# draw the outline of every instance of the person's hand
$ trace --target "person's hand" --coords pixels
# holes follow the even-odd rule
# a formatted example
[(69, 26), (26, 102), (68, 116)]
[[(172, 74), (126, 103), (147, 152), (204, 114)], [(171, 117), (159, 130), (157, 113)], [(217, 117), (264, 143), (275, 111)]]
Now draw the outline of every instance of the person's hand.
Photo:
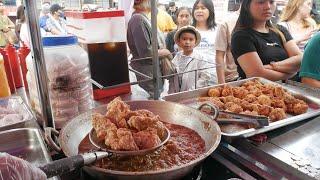
[(17, 157), (10, 155), (6, 153), (0, 153), (0, 180), (34, 180), (32, 179), (39, 180), (43, 180), (47, 179), (46, 174), (41, 170), (30, 163), (29, 162)]
[(305, 34), (299, 41), (298, 39), (298, 43), (299, 43), (309, 40), (316, 31), (315, 30), (311, 30)]
[(159, 49), (158, 52), (159, 56), (167, 56), (171, 54), (171, 52), (167, 49)]
[(273, 70), (273, 66), (270, 64), (262, 66), (266, 69)]
[(5, 27), (1, 30), (4, 32), (6, 32), (10, 31), (10, 28), (9, 27)]

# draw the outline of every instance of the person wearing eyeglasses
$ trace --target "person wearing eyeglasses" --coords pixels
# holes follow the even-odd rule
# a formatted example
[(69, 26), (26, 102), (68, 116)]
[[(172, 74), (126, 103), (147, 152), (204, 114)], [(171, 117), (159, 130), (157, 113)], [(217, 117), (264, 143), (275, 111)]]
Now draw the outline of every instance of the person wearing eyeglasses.
[(57, 4), (53, 4), (52, 6), (51, 4), (49, 18), (47, 19), (46, 26), (49, 32), (50, 32), (54, 35), (67, 35), (66, 20), (65, 22), (63, 11), (62, 12), (63, 8), (59, 5)]

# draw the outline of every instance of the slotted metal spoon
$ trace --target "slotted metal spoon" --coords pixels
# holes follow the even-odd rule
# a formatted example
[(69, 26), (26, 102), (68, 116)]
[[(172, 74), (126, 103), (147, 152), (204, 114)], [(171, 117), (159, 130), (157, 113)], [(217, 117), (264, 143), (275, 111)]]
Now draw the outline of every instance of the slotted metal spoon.
[(169, 140), (170, 136), (170, 131), (165, 126), (165, 136), (161, 139), (161, 143), (158, 145), (151, 148), (138, 150), (134, 151), (125, 151), (113, 150), (104, 143), (104, 141), (99, 140), (97, 137), (95, 130), (92, 128), (89, 134), (89, 138), (91, 143), (101, 151), (104, 151), (118, 155), (126, 156), (143, 155), (150, 153), (156, 150), (161, 147)]

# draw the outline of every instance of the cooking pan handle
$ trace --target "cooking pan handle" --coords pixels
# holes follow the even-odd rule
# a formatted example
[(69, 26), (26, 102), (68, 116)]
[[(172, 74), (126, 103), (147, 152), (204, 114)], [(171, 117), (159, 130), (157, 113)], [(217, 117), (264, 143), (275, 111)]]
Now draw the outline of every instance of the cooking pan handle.
[(209, 103), (205, 103), (201, 104), (198, 108), (198, 110), (202, 111), (203, 113), (202, 109), (205, 107), (209, 107), (210, 111), (210, 114), (214, 120), (216, 120), (219, 114), (219, 110), (217, 106), (216, 108), (216, 106)]
[(93, 163), (101, 159), (106, 157), (110, 157), (113, 153), (104, 152), (96, 151), (98, 152), (93, 152), (89, 153), (81, 154), (69, 157), (54, 161), (51, 162), (40, 166), (39, 168), (47, 175), (47, 178), (64, 174), (72, 171), (82, 167), (85, 165), (88, 165)]
[(82, 156), (83, 155), (81, 155), (71, 156), (73, 157), (64, 158), (59, 160), (53, 161), (47, 164), (43, 165), (39, 167), (47, 176), (47, 178), (64, 174), (68, 172), (70, 172), (76, 169), (80, 168), (84, 166), (84, 160)]
[(55, 129), (51, 127), (46, 127), (45, 129), (44, 127), (45, 133), (45, 139), (49, 147), (53, 149), (55, 151), (59, 153), (63, 151), (62, 150), (56, 143), (52, 138), (52, 134), (54, 136), (59, 136), (59, 132)]

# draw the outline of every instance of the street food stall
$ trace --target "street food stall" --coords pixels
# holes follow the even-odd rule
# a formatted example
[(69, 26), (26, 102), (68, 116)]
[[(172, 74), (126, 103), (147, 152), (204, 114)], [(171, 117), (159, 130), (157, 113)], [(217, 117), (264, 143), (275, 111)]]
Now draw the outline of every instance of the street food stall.
[[(42, 44), (36, 12), (36, 1), (29, 0), (25, 2), (31, 36), (32, 47), (31, 51), (34, 62), (34, 80), (37, 85), (39, 111), (35, 113), (31, 107), (29, 99), (24, 88), (18, 88), (15, 94), (0, 99), (1, 136), (0, 145), (1, 152), (6, 152), (24, 159), (39, 167), (50, 177), (65, 179), (227, 179), (235, 178), (244, 179), (320, 179), (320, 145), (318, 141), (320, 124), (320, 90), (309, 87), (292, 81), (280, 82), (272, 82), (262, 78), (254, 78), (172, 94), (162, 97), (159, 101), (159, 89), (155, 89), (155, 100), (150, 100), (145, 96), (139, 96), (133, 92), (119, 95), (121, 99), (114, 96), (99, 98), (94, 102), (94, 106), (72, 117), (57, 127), (49, 93), (51, 87), (47, 76), (50, 70), (46, 68), (44, 48), (49, 44)], [(100, 127), (104, 126), (112, 133), (111, 123), (115, 123), (124, 132), (134, 132), (132, 136), (136, 145), (129, 141), (122, 143), (106, 136)], [(154, 71), (158, 73), (159, 64), (157, 53), (155, 2), (152, 1), (153, 52)], [(98, 82), (91, 80), (95, 89), (101, 88), (106, 90), (112, 87), (105, 87)], [(153, 81), (156, 88), (161, 77), (157, 73), (149, 80)], [(127, 87), (133, 83), (127, 82), (127, 74), (121, 85)], [(107, 146), (105, 149), (101, 144), (95, 143), (102, 138)], [(257, 114), (248, 114), (245, 109), (251, 109)], [(109, 124), (103, 124), (101, 120), (111, 119)], [(145, 123), (136, 123), (141, 116)], [(72, 38), (68, 40), (73, 46), (75, 42)], [(88, 66), (88, 59), (84, 60), (86, 67)], [(254, 96), (247, 96), (250, 92), (254, 92)], [(78, 106), (80, 102), (75, 102), (72, 106)], [(67, 79), (58, 77), (59, 82)], [(149, 138), (143, 139), (146, 132)], [(67, 51), (59, 51), (66, 54), (70, 53)], [(128, 147), (128, 152), (121, 150)], [(73, 52), (74, 56), (81, 54)], [(123, 151), (130, 154), (123, 155)], [(149, 146), (151, 142), (156, 145)]]

